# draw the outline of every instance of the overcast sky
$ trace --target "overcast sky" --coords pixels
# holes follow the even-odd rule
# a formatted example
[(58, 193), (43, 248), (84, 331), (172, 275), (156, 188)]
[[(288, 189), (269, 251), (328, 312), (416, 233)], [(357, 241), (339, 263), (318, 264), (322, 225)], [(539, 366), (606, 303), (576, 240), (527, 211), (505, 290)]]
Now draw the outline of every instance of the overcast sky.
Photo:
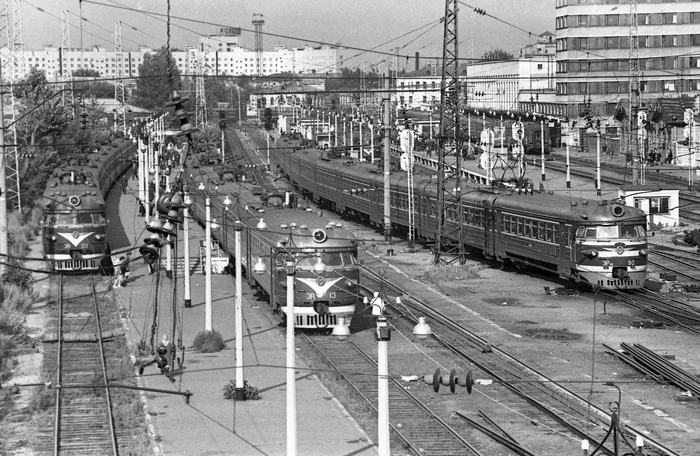
[[(345, 66), (356, 67), (364, 60), (367, 66), (380, 62), (394, 48), (399, 47), (401, 56), (420, 54), (423, 59), (442, 54), (443, 26), (438, 20), (444, 14), (445, 2), (441, 0), (171, 0), (171, 46), (182, 48), (196, 43), (199, 35), (215, 34), (221, 26), (241, 27), (241, 45), (254, 49), (253, 14), (262, 14), (265, 22), (263, 32), (280, 36), (267, 35), (263, 37), (264, 50), (271, 50), (274, 45), (283, 44), (289, 46), (316, 45), (320, 42), (336, 44), (357, 49), (342, 49), (341, 54), (347, 59), (354, 56)], [(61, 45), (61, 12), (68, 9), (71, 24), (70, 37), (72, 47), (90, 47), (97, 44), (113, 51), (115, 20), (122, 20), (122, 43), (125, 50), (136, 49), (139, 44), (154, 48), (165, 45), (167, 37), (166, 24), (167, 0), (82, 0), (22, 0), (25, 50), (41, 49), (42, 45)], [(554, 0), (466, 0), (460, 4), (459, 23), (460, 58), (481, 57), (486, 50), (502, 48), (517, 56), (519, 48), (534, 41), (536, 36), (545, 31), (554, 32)], [(496, 18), (475, 14), (473, 8), (480, 8)], [(159, 13), (149, 17), (148, 12)], [(121, 6), (139, 11), (129, 11)], [(80, 31), (81, 15), (83, 27)]]

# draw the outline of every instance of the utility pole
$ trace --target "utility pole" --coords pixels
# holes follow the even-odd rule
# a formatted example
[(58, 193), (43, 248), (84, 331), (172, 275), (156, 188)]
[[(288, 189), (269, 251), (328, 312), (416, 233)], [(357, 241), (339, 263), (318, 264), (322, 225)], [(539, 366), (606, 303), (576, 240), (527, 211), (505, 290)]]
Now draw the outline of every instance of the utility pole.
[(638, 119), (638, 112), (640, 104), (640, 88), (639, 79), (640, 75), (639, 62), (638, 22), (637, 5), (637, 0), (630, 0), (630, 17), (631, 21), (630, 25), (629, 46), (629, 101), (628, 118), (629, 128), (628, 145), (629, 151), (632, 157), (632, 185), (639, 185), (638, 167), (640, 162), (639, 157), (639, 139), (637, 134), (640, 125), (637, 125)]
[[(6, 268), (5, 263), (7, 260), (8, 251), (7, 214), (6, 167), (6, 151), (4, 141), (5, 130), (4, 111), (4, 105), (1, 101), (4, 94), (0, 93), (0, 124), (1, 129), (0, 134), (0, 275), (4, 273)], [(0, 81), (2, 81), (2, 63), (0, 60)]]
[(384, 106), (383, 120), (384, 132), (383, 142), (384, 168), (384, 229), (385, 239), (387, 242), (391, 241), (391, 234), (390, 179), (391, 166), (390, 159), (390, 149), (391, 107), (390, 98), (391, 70), (389, 65), (387, 65), (387, 73), (385, 81), (385, 90), (383, 102)]
[[(434, 258), (435, 265), (439, 263), (444, 250), (446, 254), (455, 255), (462, 265), (464, 259), (464, 246), (462, 242), (451, 243), (449, 239), (462, 240), (463, 212), (460, 207), (461, 199), (461, 153), (463, 141), (460, 129), (460, 90), (458, 64), (458, 47), (457, 0), (446, 0), (445, 4), (441, 94), (440, 117), (440, 132), (438, 138), (438, 178), (437, 187), (438, 209), (435, 235)], [(451, 227), (445, 223), (446, 215), (452, 211), (460, 219)], [(455, 158), (453, 165), (447, 160), (451, 157)]]

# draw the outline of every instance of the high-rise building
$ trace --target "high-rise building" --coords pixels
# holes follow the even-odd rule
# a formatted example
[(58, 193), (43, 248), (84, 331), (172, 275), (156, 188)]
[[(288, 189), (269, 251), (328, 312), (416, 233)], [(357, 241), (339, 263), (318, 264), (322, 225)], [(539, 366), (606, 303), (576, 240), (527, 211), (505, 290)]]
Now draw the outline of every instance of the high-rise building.
[[(632, 18), (633, 0), (556, 0), (556, 58), (557, 64), (556, 81), (557, 101), (567, 106), (567, 116), (575, 117), (587, 111), (594, 116), (612, 116), (619, 103), (629, 99), (631, 74), (630, 69), (630, 44), (634, 28)], [(698, 57), (700, 53), (700, 3), (696, 0), (636, 0), (637, 22), (639, 102), (665, 97), (695, 96), (700, 93), (700, 70)]]

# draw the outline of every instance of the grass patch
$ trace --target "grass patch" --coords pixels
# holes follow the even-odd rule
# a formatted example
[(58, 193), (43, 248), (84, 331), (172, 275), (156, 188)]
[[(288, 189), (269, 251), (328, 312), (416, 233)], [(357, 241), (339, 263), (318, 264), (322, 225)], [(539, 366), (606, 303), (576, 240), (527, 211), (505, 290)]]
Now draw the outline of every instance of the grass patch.
[(225, 346), (222, 335), (216, 330), (210, 331), (203, 331), (197, 334), (193, 343), (194, 348), (200, 352), (205, 353), (212, 353), (221, 351)]
[(432, 266), (425, 270), (422, 275), (417, 279), (424, 280), (437, 285), (458, 280), (467, 280), (479, 278), (477, 266), (457, 265), (452, 264), (448, 265), (442, 265)]

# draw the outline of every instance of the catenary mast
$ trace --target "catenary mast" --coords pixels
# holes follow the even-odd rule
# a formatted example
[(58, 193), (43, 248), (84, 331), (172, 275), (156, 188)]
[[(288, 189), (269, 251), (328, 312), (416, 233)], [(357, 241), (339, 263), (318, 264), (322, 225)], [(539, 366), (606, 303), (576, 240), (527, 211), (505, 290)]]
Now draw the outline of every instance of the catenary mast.
[[(440, 117), (440, 128), (438, 143), (437, 221), (435, 235), (434, 258), (435, 264), (439, 263), (443, 254), (454, 256), (460, 263), (464, 261), (464, 246), (462, 242), (452, 242), (448, 239), (462, 239), (462, 212), (460, 208), (461, 192), (461, 152), (463, 140), (460, 130), (460, 90), (458, 66), (458, 29), (457, 0), (446, 0), (445, 4), (441, 94)], [(453, 223), (445, 223), (449, 213)]]

